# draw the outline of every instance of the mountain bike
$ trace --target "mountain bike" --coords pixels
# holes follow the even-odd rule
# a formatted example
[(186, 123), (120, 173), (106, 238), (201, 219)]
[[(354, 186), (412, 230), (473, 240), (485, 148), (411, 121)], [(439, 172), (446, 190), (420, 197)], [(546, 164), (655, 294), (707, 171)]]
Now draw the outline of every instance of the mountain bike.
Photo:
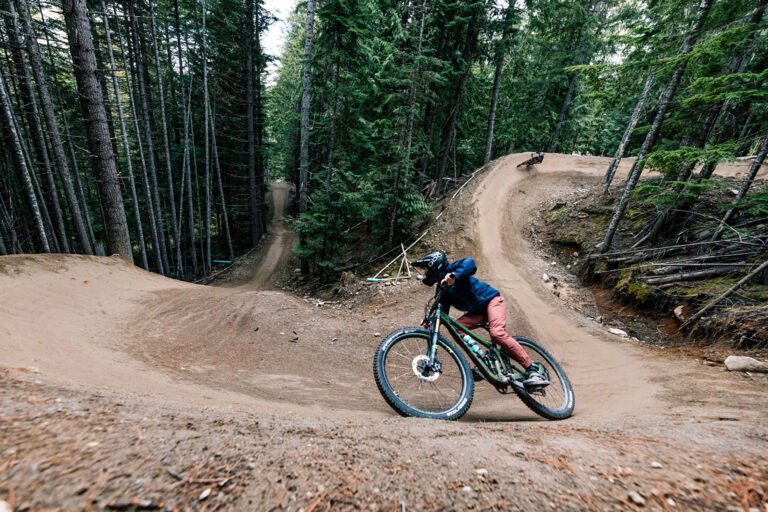
[(528, 167), (529, 166), (538, 164), (542, 162), (543, 160), (543, 155), (538, 154), (536, 153), (532, 153), (531, 158), (517, 165), (516, 168), (518, 168), (524, 166)]
[[(477, 335), (461, 325), (440, 308), (440, 301), (446, 287), (441, 287), (425, 307), (425, 324), (430, 327), (408, 327), (392, 332), (381, 343), (376, 352), (373, 365), (374, 375), (378, 388), (387, 403), (401, 416), (449, 420), (457, 420), (467, 412), (473, 400), (475, 377), (464, 353), (477, 368), (477, 376), (491, 384), (501, 394), (515, 393), (532, 411), (547, 419), (558, 420), (570, 417), (574, 409), (574, 393), (568, 377), (553, 356), (535, 341), (519, 336), (514, 337), (530, 356), (538, 370), (551, 384), (527, 389), (523, 384), (526, 372), (494, 343)], [(475, 353), (462, 336), (468, 336), (483, 347)], [(439, 332), (442, 326), (455, 341), (450, 341)]]

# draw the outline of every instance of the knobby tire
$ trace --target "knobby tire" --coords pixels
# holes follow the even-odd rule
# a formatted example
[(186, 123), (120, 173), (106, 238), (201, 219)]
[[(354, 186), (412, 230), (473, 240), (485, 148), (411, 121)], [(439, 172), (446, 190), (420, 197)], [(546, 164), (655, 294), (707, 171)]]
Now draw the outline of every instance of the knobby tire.
[[(436, 411), (426, 411), (418, 408), (402, 399), (394, 389), (387, 374), (387, 359), (391, 352), (398, 344), (407, 340), (421, 339), (425, 348), (430, 334), (430, 330), (419, 328), (404, 328), (390, 334), (385, 338), (377, 349), (373, 364), (374, 375), (378, 388), (386, 402), (398, 413), (402, 416), (446, 420), (457, 420), (465, 414), (471, 405), (474, 391), (474, 383), (469, 365), (461, 351), (450, 341), (442, 336), (438, 336), (438, 352), (446, 356), (440, 361), (444, 368), (448, 365), (455, 364), (458, 368), (461, 379), (461, 388), (457, 400), (444, 410)], [(418, 381), (418, 377), (413, 373), (411, 376)]]

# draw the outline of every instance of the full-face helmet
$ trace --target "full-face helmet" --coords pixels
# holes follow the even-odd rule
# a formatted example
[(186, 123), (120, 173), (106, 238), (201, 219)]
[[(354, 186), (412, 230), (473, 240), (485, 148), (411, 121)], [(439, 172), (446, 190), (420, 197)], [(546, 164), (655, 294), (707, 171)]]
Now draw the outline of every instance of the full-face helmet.
[(424, 284), (430, 286), (436, 283), (443, 275), (448, 264), (447, 255), (442, 251), (433, 251), (414, 262), (412, 265), (416, 267), (425, 269), (425, 277), (422, 281)]

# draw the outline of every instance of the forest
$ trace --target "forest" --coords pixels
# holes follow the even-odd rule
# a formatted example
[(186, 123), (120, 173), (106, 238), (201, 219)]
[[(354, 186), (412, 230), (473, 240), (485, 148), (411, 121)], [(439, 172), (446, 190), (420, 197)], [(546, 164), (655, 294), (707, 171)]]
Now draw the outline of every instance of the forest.
[[(211, 273), (216, 259), (231, 259), (255, 246), (266, 232), (268, 183), (280, 177), (297, 185), (297, 198), (292, 226), (302, 240), (295, 249), (305, 271), (328, 277), (411, 239), (438, 199), (470, 173), (496, 158), (522, 150), (614, 156), (605, 176), (605, 193), (621, 194), (599, 250), (608, 251), (625, 212), (639, 190), (654, 197), (657, 215), (639, 242), (649, 242), (716, 183), (711, 176), (718, 163), (754, 155), (753, 163), (730, 208), (718, 214), (724, 226), (738, 219), (740, 210), (768, 217), (768, 192), (751, 184), (768, 150), (768, 53), (764, 15), (768, 0), (635, 1), (631, 0), (305, 0), (291, 14), (282, 55), (266, 55), (261, 40), (275, 18), (260, 0), (0, 0), (0, 110), (3, 142), (0, 146), (0, 254), (52, 252), (117, 255), (149, 270), (188, 281)], [(611, 185), (619, 159), (636, 156), (626, 183)], [(662, 180), (640, 182), (644, 170), (661, 171)]]

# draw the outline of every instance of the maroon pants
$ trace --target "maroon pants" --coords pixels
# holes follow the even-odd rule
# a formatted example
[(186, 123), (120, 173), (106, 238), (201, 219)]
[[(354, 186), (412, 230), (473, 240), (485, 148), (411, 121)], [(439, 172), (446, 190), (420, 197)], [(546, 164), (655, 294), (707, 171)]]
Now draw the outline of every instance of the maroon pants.
[(457, 319), (457, 322), (466, 328), (471, 329), (475, 329), (480, 323), (488, 323), (490, 334), (492, 340), (500, 345), (512, 358), (526, 368), (532, 364), (532, 360), (527, 354), (519, 343), (506, 332), (506, 310), (503, 297), (500, 295), (491, 300), (487, 307), (486, 313), (468, 313)]

